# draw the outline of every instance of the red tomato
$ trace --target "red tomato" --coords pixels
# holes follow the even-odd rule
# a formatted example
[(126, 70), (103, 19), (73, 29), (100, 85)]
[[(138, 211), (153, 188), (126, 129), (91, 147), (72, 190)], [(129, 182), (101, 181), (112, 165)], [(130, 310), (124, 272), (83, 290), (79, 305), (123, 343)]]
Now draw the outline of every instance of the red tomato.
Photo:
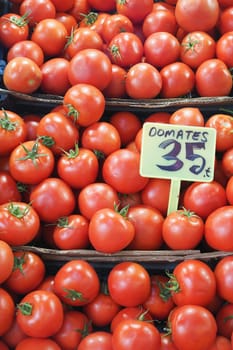
[(183, 209), (171, 212), (167, 215), (164, 220), (162, 230), (162, 237), (167, 246), (171, 249), (176, 250), (191, 249), (195, 249), (202, 240), (204, 235), (204, 223), (203, 219), (193, 212), (189, 210)]
[(56, 13), (55, 19), (62, 23), (65, 27), (67, 31), (68, 35), (72, 35), (71, 34), (73, 31), (78, 25), (76, 18), (71, 14), (67, 12), (59, 12), (61, 11), (57, 12)]
[(55, 334), (59, 330), (62, 325), (63, 321), (64, 313), (62, 304), (58, 297), (52, 292), (43, 290), (34, 290), (23, 297), (18, 305), (18, 309), (16, 317), (18, 323), (20, 327), (27, 336), (32, 337), (46, 338), (50, 337)]
[(230, 205), (233, 205), (233, 178), (232, 176), (230, 177), (229, 178), (226, 185), (226, 193), (227, 199)]
[(175, 62), (178, 60), (180, 53), (180, 44), (177, 38), (172, 34), (168, 32), (161, 31), (159, 32), (154, 32), (147, 37), (144, 43), (144, 53), (146, 62), (147, 62), (158, 68), (161, 68), (167, 65)]
[(126, 70), (118, 65), (112, 64), (112, 72), (111, 79), (109, 83), (105, 89), (103, 91), (104, 96), (108, 98), (121, 98), (126, 97), (125, 84)]
[[(227, 338), (227, 339), (231, 339), (231, 335), (233, 331), (233, 318), (232, 320), (233, 304), (228, 302), (222, 305), (216, 314), (216, 321), (218, 328), (218, 334)], [(226, 277), (226, 272), (228, 272), (224, 269), (223, 273), (224, 275), (222, 276)], [(219, 276), (219, 274), (218, 273), (217, 280), (218, 285), (220, 281)], [(221, 269), (219, 265), (219, 273)]]
[(220, 297), (229, 303), (233, 303), (233, 298), (231, 292), (230, 293), (232, 286), (233, 280), (232, 276), (233, 266), (233, 257), (231, 256), (226, 256), (220, 259), (215, 267), (214, 272), (216, 280), (217, 286), (217, 292)]
[(164, 32), (169, 33), (173, 35), (176, 35), (177, 27), (177, 22), (173, 11), (166, 10), (162, 9), (155, 9), (147, 15), (144, 19), (142, 25), (142, 30), (145, 37), (147, 37), (153, 33), (158, 32)]
[(73, 211), (75, 207), (75, 197), (73, 192), (71, 188), (67, 183), (60, 179), (51, 177), (44, 180), (35, 186), (32, 190), (30, 194), (30, 201), (34, 209), (38, 214), (41, 220), (48, 222), (54, 222), (60, 218), (60, 217), (70, 215)]
[(204, 115), (203, 114), (200, 110), (199, 108), (191, 107), (182, 107), (184, 108), (180, 108), (172, 113), (169, 119), (169, 123), (171, 124), (180, 125), (185, 125), (198, 126), (203, 127), (205, 123)]
[(4, 289), (0, 287), (0, 336), (1, 336), (7, 332), (11, 327), (13, 323), (15, 314), (15, 305), (13, 299), (9, 293)]
[(222, 35), (233, 30), (233, 8), (232, 3), (230, 4), (220, 12), (219, 19), (217, 26), (218, 29)]
[(79, 350), (113, 350), (112, 345), (112, 336), (109, 332), (105, 331), (96, 331), (89, 334), (81, 340), (81, 341), (78, 347)]
[(100, 209), (108, 208), (113, 209), (115, 205), (119, 203), (119, 198), (116, 190), (111, 186), (105, 183), (99, 182), (95, 182), (83, 188), (78, 195), (77, 202), (78, 200), (78, 208), (82, 215), (89, 219)]
[(171, 321), (171, 326), (172, 338), (175, 345), (179, 350), (203, 350), (210, 349), (214, 342), (216, 337), (217, 331), (217, 327), (215, 319), (213, 315), (207, 309), (202, 306), (196, 305), (183, 305), (185, 306), (178, 307), (175, 311)]
[(199, 216), (203, 219), (205, 219), (216, 209), (226, 205), (227, 201), (226, 196), (226, 192), (223, 186), (219, 183), (213, 180), (212, 182), (195, 182), (188, 186), (184, 193), (183, 200), (184, 207)]
[(110, 271), (107, 278), (108, 289), (110, 294), (114, 301), (122, 306), (131, 307), (137, 306), (144, 303), (148, 298), (151, 292), (150, 276), (147, 270), (140, 264), (136, 262), (129, 262), (125, 261), (116, 264)]
[(211, 127), (216, 129), (216, 151), (222, 152), (227, 150), (233, 147), (233, 142), (232, 138), (231, 131), (233, 127), (233, 123), (232, 116), (228, 114), (217, 113), (210, 116), (207, 120), (205, 124), (206, 127)]
[(137, 305), (139, 306), (129, 307), (123, 307), (114, 317), (111, 322), (110, 327), (111, 332), (113, 332), (115, 330), (119, 323), (125, 320), (139, 320), (147, 322), (147, 321), (151, 322), (153, 320), (151, 314), (147, 311), (149, 310), (144, 309), (142, 305)]
[(164, 123), (168, 123), (170, 122), (170, 118), (171, 114), (170, 112), (154, 112), (150, 114), (145, 118), (144, 122), (153, 122)]
[(182, 28), (188, 32), (196, 31), (202, 31), (206, 32), (214, 28), (217, 23), (219, 15), (219, 5), (217, 0), (210, 1), (206, 0), (178, 0), (175, 7), (175, 14), (178, 25)]
[(111, 79), (112, 68), (111, 67), (111, 61), (105, 53), (98, 49), (91, 48), (89, 49), (83, 49), (76, 53), (71, 60), (69, 65), (68, 72), (68, 77), (71, 85), (80, 84), (90, 84), (102, 91), (109, 83)]
[(228, 96), (230, 93), (233, 85), (232, 80), (231, 74), (226, 64), (222, 60), (215, 58), (207, 60), (200, 64), (196, 71), (196, 89), (198, 94), (202, 97)]
[(110, 16), (108, 16), (104, 22), (103, 27), (102, 37), (103, 37), (105, 43), (109, 43), (113, 38), (115, 35), (120, 33), (124, 31), (125, 32), (129, 32), (133, 33), (134, 31), (134, 27), (132, 21), (126, 16), (122, 14), (118, 13), (115, 13)]
[(84, 18), (82, 17), (86, 15), (91, 11), (91, 7), (88, 0), (74, 0), (74, 4), (71, 10), (68, 11), (68, 13), (75, 17), (76, 21), (79, 22)]
[(162, 87), (162, 80), (159, 71), (152, 65), (148, 63), (144, 62), (140, 62), (130, 67), (126, 75), (125, 82), (126, 92), (129, 97), (136, 99), (145, 99), (154, 98), (159, 95)]
[(29, 24), (32, 28), (33, 27), (39, 22), (44, 19), (49, 18), (55, 18), (56, 13), (56, 9), (52, 1), (48, 0), (23, 0), (20, 5), (19, 8), (19, 12), (22, 16), (26, 14), (29, 14)]
[(29, 94), (35, 92), (39, 87), (41, 83), (42, 79), (42, 75), (41, 71), (39, 67), (32, 59), (25, 57), (20, 57), (20, 56), (11, 59), (6, 65), (3, 74), (3, 82), (7, 89), (23, 93)]
[(131, 151), (127, 149), (121, 149), (112, 153), (105, 159), (102, 170), (102, 174), (105, 181), (119, 192), (127, 194), (137, 192), (141, 190), (145, 187), (149, 180), (147, 177), (142, 177), (139, 173), (139, 168), (140, 156), (138, 153)]
[(63, 11), (65, 12), (71, 10), (74, 5), (74, 0), (68, 0), (68, 1), (66, 0), (65, 2), (61, 0), (51, 0), (55, 7), (56, 8), (56, 12)]
[(111, 12), (115, 10), (115, 5), (116, 7), (115, 0), (107, 0), (103, 2), (104, 1), (98, 0), (88, 0), (92, 8), (93, 8), (100, 12)]
[(88, 84), (76, 84), (67, 90), (64, 96), (63, 104), (67, 109), (70, 116), (76, 121), (77, 125), (86, 127), (100, 120), (104, 112), (105, 108), (105, 99), (103, 93), (99, 89), (92, 85)]
[(55, 275), (54, 282), (54, 291), (64, 303), (69, 305), (76, 306), (82, 306), (92, 301), (98, 294), (100, 290), (100, 281), (96, 271), (87, 261), (74, 259), (66, 263), (59, 268)]
[(9, 244), (4, 241), (0, 240), (0, 262), (1, 266), (0, 277), (0, 282), (1, 284), (7, 280), (11, 274), (13, 269), (14, 263), (14, 255), (12, 249)]
[(216, 44), (216, 57), (222, 61), (230, 68), (233, 66), (233, 61), (232, 57), (233, 51), (232, 53), (233, 34), (233, 30), (223, 34), (218, 40)]
[(21, 17), (20, 15), (13, 13), (6, 13), (0, 17), (0, 40), (1, 44), (7, 48), (11, 48), (14, 44), (27, 39), (29, 38), (29, 29), (27, 21), (27, 17), (23, 16)]
[(55, 162), (54, 156), (51, 150), (40, 142), (36, 141), (25, 141), (19, 145), (11, 152), (9, 160), (9, 170), (12, 177), (17, 181), (27, 184), (37, 184), (50, 176), (53, 170)]
[(210, 350), (230, 350), (232, 349), (230, 340), (228, 338), (218, 335), (217, 335), (214, 343), (213, 346), (210, 347)]
[(18, 344), (19, 344), (21, 340), (25, 339), (27, 337), (20, 328), (16, 320), (16, 318), (15, 316), (12, 324), (10, 328), (2, 337), (2, 339), (7, 345), (10, 349), (15, 349)]
[(40, 226), (40, 220), (38, 215), (36, 211), (29, 204), (22, 202), (11, 202), (0, 205), (0, 239), (8, 243), (9, 245), (16, 246), (28, 244), (30, 242), (35, 238), (38, 233)]
[(59, 55), (63, 52), (66, 42), (68, 33), (65, 26), (60, 22), (54, 18), (45, 18), (37, 23), (34, 28), (31, 36), (31, 40), (37, 43), (41, 47), (43, 51), (45, 56), (50, 56), (54, 57)]
[(172, 338), (171, 334), (163, 333), (161, 333), (161, 345), (160, 350), (178, 350), (176, 346), (175, 346), (173, 341)]
[(135, 229), (135, 234), (133, 239), (129, 245), (128, 245), (127, 249), (142, 250), (153, 250), (160, 249), (162, 245), (163, 241), (162, 234), (162, 228), (164, 219), (160, 211), (151, 207), (145, 206), (147, 205), (136, 205), (129, 208), (127, 217), (129, 221), (131, 221)]
[(126, 16), (134, 23), (138, 23), (142, 22), (147, 15), (152, 11), (153, 7), (153, 0), (131, 0), (125, 1), (117, 0), (116, 3), (116, 8), (117, 12)]
[(87, 219), (83, 216), (78, 214), (74, 214), (67, 217), (63, 217), (59, 219), (55, 228), (53, 232), (53, 240), (57, 248), (62, 249), (86, 249), (89, 245), (89, 240), (88, 231), (89, 223)]
[(37, 129), (39, 122), (41, 118), (40, 115), (32, 113), (33, 114), (25, 114), (23, 117), (23, 119), (26, 125), (27, 132), (27, 136), (26, 140), (35, 140), (37, 137)]
[(44, 278), (45, 276), (45, 265), (44, 261), (40, 257), (40, 256), (35, 253), (28, 251), (14, 251), (14, 268), (11, 274), (5, 282), (5, 286), (6, 286), (8, 290), (14, 293), (22, 295), (28, 293), (37, 288)]
[(16, 57), (25, 57), (29, 58), (36, 63), (39, 67), (43, 64), (44, 60), (44, 54), (40, 46), (34, 42), (30, 40), (23, 40), (16, 43), (8, 50), (7, 55), (7, 60), (8, 62), (12, 59)]
[(112, 340), (113, 350), (140, 350), (144, 347), (149, 350), (159, 349), (161, 342), (161, 337), (159, 332), (157, 328), (151, 323), (139, 320), (125, 320), (118, 324), (118, 325), (113, 332), (112, 336)]
[(1, 192), (0, 204), (2, 204), (13, 201), (20, 201), (21, 199), (21, 195), (18, 189), (16, 181), (14, 179), (8, 171), (0, 171), (0, 194)]
[(31, 337), (29, 338), (24, 339), (18, 343), (15, 349), (18, 350), (28, 350), (32, 349), (37, 350), (61, 350), (61, 348), (56, 342), (51, 339), (44, 339)]
[(90, 11), (89, 13), (81, 17), (83, 18), (79, 23), (79, 27), (87, 27), (96, 32), (102, 37), (103, 27), (105, 21), (110, 15), (109, 13), (103, 12), (99, 12), (101, 13)]

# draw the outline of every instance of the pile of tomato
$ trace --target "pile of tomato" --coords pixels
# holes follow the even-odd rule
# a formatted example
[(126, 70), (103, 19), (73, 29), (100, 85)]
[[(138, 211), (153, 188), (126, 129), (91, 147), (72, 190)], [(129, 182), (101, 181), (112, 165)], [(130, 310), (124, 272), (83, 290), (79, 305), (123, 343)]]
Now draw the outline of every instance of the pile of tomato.
[[(232, 294), (233, 252), (233, 123), (232, 112), (220, 106), (207, 112), (191, 105), (168, 111), (141, 112), (120, 110), (106, 113), (106, 98), (138, 99), (191, 97), (209, 97), (230, 96), (232, 91), (233, 41), (233, 7), (230, 0), (172, 0), (154, 2), (150, 0), (10, 0), (9, 11), (0, 17), (0, 42), (6, 64), (2, 78), (2, 86), (7, 89), (28, 94), (37, 92), (62, 96), (62, 102), (55, 107), (34, 108), (11, 106), (0, 110), (0, 350), (38, 350), (143, 350), (229, 350), (233, 348), (233, 299)], [(167, 179), (143, 177), (139, 172), (143, 124), (148, 122), (215, 128), (216, 132), (216, 146), (214, 179), (209, 182), (182, 182), (178, 209), (168, 214), (171, 181)], [(127, 251), (131, 258), (104, 265), (99, 268), (85, 259), (73, 259), (67, 254), (65, 262), (57, 261), (56, 266), (45, 261), (39, 253), (29, 249), (33, 246), (49, 248), (65, 253), (72, 250), (87, 251), (109, 256)], [(166, 270), (140, 262), (140, 254), (132, 258), (134, 251), (159, 252), (193, 251), (200, 252), (199, 259), (187, 258), (178, 260)], [(225, 253), (214, 261), (206, 261), (200, 254), (208, 252)]]

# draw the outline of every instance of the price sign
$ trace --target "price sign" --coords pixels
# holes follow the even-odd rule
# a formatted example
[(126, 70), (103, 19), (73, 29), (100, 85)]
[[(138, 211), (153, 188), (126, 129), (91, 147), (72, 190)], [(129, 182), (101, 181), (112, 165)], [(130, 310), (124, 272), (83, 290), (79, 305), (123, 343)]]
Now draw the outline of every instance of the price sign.
[(143, 126), (142, 141), (140, 164), (140, 174), (146, 177), (171, 179), (172, 183), (169, 201), (169, 212), (176, 209), (179, 197), (180, 180), (190, 181), (209, 182), (213, 180), (214, 176), (215, 151), (216, 145), (216, 130), (212, 128), (174, 125), (168, 124), (146, 122)]

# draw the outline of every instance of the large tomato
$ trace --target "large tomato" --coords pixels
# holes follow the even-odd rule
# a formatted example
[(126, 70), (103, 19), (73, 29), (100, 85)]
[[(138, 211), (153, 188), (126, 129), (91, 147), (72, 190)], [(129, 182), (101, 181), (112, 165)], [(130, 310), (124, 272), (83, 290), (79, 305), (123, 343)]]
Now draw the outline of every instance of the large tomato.
[(98, 294), (100, 290), (100, 281), (97, 273), (91, 264), (84, 260), (79, 260), (75, 259), (66, 263), (56, 272), (54, 280), (54, 290), (61, 300), (68, 305), (77, 306), (81, 306), (86, 304), (92, 301)]
[(0, 282), (1, 284), (7, 280), (11, 274), (14, 266), (14, 255), (12, 249), (9, 244), (4, 241), (0, 240), (0, 262), (2, 269), (1, 267), (0, 274)]
[(151, 322), (153, 319), (152, 315), (149, 313), (147, 309), (146, 309), (141, 305), (136, 305), (138, 306), (130, 307), (125, 307), (121, 308), (119, 312), (115, 315), (111, 322), (110, 327), (111, 332), (113, 332), (119, 323), (125, 320), (139, 320), (147, 322)]

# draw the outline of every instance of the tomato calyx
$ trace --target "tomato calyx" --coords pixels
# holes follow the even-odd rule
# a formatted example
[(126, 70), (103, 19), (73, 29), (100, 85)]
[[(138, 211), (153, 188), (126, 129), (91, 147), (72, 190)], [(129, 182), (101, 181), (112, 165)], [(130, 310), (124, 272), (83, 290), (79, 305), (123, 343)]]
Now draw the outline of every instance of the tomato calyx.
[(31, 150), (30, 150), (23, 144), (21, 144), (22, 148), (23, 148), (26, 155), (17, 159), (19, 161), (23, 161), (31, 159), (35, 167), (37, 166), (37, 162), (38, 158), (43, 157), (48, 155), (45, 153), (38, 153), (39, 142), (37, 141), (35, 141)]
[(127, 216), (129, 208), (129, 204), (119, 210), (120, 203), (116, 204), (115, 202), (114, 204), (114, 211), (120, 214), (123, 218), (127, 219)]
[(43, 145), (49, 148), (50, 148), (55, 145), (55, 141), (54, 140), (51, 136), (43, 135), (38, 137), (36, 142), (40, 141)]
[(162, 300), (166, 302), (167, 301), (171, 298), (171, 291), (169, 287), (168, 289), (166, 283), (163, 283), (159, 280), (157, 280), (157, 284), (159, 289), (159, 294), (162, 299)]
[(14, 258), (14, 262), (13, 271), (19, 270), (22, 275), (24, 275), (23, 265), (25, 264), (25, 255), (26, 255), (24, 252), (22, 256), (15, 256)]
[(7, 209), (10, 213), (12, 215), (19, 219), (21, 219), (25, 217), (28, 213), (30, 209), (30, 206), (28, 205), (23, 209), (22, 209), (17, 205), (13, 203), (10, 203), (7, 207)]
[(78, 300), (82, 302), (86, 302), (87, 300), (87, 299), (83, 297), (83, 294), (73, 289), (67, 289), (65, 288), (64, 290), (67, 294), (64, 296), (68, 299), (72, 300), (74, 302)]
[(18, 191), (21, 193), (29, 193), (29, 190), (28, 185), (21, 182), (18, 182), (16, 183)]
[(168, 300), (172, 295), (172, 294), (180, 292), (180, 286), (174, 274), (167, 271), (166, 270), (166, 274), (169, 278), (169, 280), (164, 284), (162, 289), (160, 293), (161, 298), (164, 298), (164, 300)]
[(79, 152), (79, 147), (77, 143), (76, 142), (74, 149), (71, 149), (68, 151), (63, 150), (63, 154), (67, 156), (68, 159), (74, 159), (78, 156)]
[(186, 43), (182, 43), (182, 46), (185, 47), (185, 52), (188, 52), (189, 50), (193, 52), (195, 51), (195, 46), (200, 42), (197, 40), (193, 40), (189, 35), (188, 37), (188, 41)]
[(33, 307), (31, 303), (27, 302), (23, 303), (17, 304), (17, 308), (23, 315), (28, 316), (32, 315), (32, 311)]
[(96, 12), (90, 11), (92, 12), (90, 12), (87, 14), (82, 14), (80, 15), (84, 17), (84, 21), (86, 25), (90, 26), (94, 24), (96, 21), (98, 17), (98, 13)]
[(4, 117), (0, 119), (0, 124), (1, 128), (6, 130), (9, 131), (15, 131), (17, 126), (17, 122), (12, 122), (9, 117), (6, 111), (4, 109), (3, 112)]
[(94, 151), (93, 149), (93, 151), (96, 156), (98, 160), (104, 160), (106, 157), (104, 153), (105, 152), (100, 151), (95, 149)]
[(62, 217), (58, 219), (57, 222), (57, 227), (62, 228), (72, 228), (69, 226), (69, 222), (68, 217)]
[(120, 59), (121, 59), (121, 56), (119, 48), (117, 45), (113, 44), (109, 49), (112, 55), (112, 56), (115, 60)]
[(16, 16), (15, 14), (11, 14), (13, 15), (7, 18), (5, 18), (6, 20), (15, 25), (18, 27), (23, 27), (27, 25), (28, 25), (29, 21), (28, 17), (28, 13), (26, 13), (21, 16)]
[(192, 211), (183, 207), (182, 208), (181, 212), (180, 212), (182, 216), (185, 216), (189, 218), (193, 217), (197, 217), (199, 215), (194, 214), (196, 213)]
[(79, 113), (74, 107), (72, 104), (67, 104), (66, 106), (68, 110), (68, 117), (72, 117), (75, 123), (76, 122), (77, 122), (79, 114)]

